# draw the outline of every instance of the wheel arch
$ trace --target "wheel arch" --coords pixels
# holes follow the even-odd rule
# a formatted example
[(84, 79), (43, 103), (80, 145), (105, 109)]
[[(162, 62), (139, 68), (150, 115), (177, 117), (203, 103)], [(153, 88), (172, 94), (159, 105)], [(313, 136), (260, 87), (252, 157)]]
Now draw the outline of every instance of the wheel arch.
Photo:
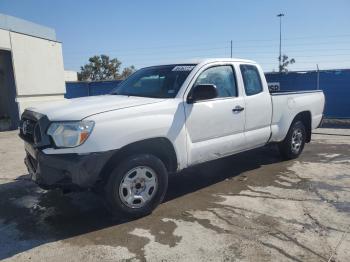
[(312, 119), (311, 112), (309, 111), (301, 111), (303, 112), (299, 112), (294, 118), (290, 126), (291, 127), (293, 123), (297, 121), (301, 121), (304, 124), (306, 133), (306, 138), (305, 142), (308, 143), (311, 141), (311, 135), (312, 127), (311, 129)]
[(121, 161), (130, 156), (136, 154), (151, 154), (159, 158), (164, 164), (168, 172), (172, 173), (177, 171), (178, 165), (176, 152), (174, 147), (170, 140), (164, 137), (157, 137), (134, 142), (123, 147), (113, 154), (102, 169), (100, 178), (105, 182), (111, 172)]

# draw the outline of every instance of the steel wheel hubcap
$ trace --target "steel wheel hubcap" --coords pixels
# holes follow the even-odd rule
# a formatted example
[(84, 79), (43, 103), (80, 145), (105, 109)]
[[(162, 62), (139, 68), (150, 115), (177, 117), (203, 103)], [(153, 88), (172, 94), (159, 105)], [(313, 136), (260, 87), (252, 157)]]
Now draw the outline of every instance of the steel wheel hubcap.
[(131, 208), (140, 208), (144, 206), (152, 199), (156, 192), (158, 183), (157, 176), (154, 170), (149, 167), (145, 166), (138, 166), (128, 171), (123, 178), (120, 184), (119, 189), (119, 194), (120, 198), (125, 205)]
[(301, 149), (302, 141), (303, 137), (301, 129), (295, 129), (293, 132), (292, 137), (291, 148), (293, 153), (299, 153), (300, 149)]

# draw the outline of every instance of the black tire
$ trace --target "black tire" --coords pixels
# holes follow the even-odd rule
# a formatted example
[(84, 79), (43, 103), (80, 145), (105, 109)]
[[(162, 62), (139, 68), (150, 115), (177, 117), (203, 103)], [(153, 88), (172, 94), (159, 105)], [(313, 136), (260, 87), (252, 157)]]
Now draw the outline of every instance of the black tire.
[[(278, 146), (279, 146), (279, 150), (283, 159), (288, 160), (297, 158), (302, 152), (305, 144), (306, 136), (306, 132), (304, 124), (299, 120), (295, 120), (292, 124), (285, 138)], [(300, 144), (299, 147), (295, 146), (295, 145), (300, 143), (294, 143), (294, 146), (293, 143), (293, 137), (297, 134), (301, 134)]]
[[(105, 197), (107, 206), (112, 215), (120, 217), (133, 218), (141, 217), (150, 214), (163, 200), (167, 191), (168, 181), (168, 173), (164, 164), (160, 159), (153, 155), (147, 154), (137, 154), (129, 157), (122, 161), (112, 172), (109, 177), (105, 187)], [(143, 167), (150, 168), (156, 176), (157, 185), (156, 190), (151, 198), (141, 207), (131, 207), (124, 201), (123, 203), (123, 193), (120, 193), (120, 187), (125, 178), (126, 174), (135, 168), (138, 168)]]

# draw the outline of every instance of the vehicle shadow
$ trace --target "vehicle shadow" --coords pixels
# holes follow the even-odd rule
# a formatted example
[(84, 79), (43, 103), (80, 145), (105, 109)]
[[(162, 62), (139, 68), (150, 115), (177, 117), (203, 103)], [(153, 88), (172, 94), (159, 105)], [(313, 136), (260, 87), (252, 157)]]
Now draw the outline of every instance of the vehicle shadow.
[[(21, 177), (17, 180), (6, 183), (0, 183), (0, 260), (5, 259), (47, 243), (70, 238), (110, 227), (133, 222), (120, 217), (112, 219), (104, 207), (101, 199), (91, 192), (86, 192), (63, 194), (59, 191), (46, 191), (39, 188), (25, 177)], [(263, 148), (224, 158), (190, 168), (178, 174), (174, 174), (170, 178), (168, 192), (164, 202), (172, 201), (185, 195), (210, 186), (224, 180), (233, 178), (247, 171), (255, 170), (264, 165), (280, 162), (281, 160), (277, 151), (268, 146)]]
[(201, 189), (225, 180), (227, 179), (231, 179), (245, 172), (257, 169), (264, 165), (266, 165), (282, 161), (278, 151), (272, 144), (265, 147), (245, 152), (239, 154), (208, 162), (189, 168), (178, 174), (171, 176), (167, 195), (164, 201), (169, 201), (173, 199)]

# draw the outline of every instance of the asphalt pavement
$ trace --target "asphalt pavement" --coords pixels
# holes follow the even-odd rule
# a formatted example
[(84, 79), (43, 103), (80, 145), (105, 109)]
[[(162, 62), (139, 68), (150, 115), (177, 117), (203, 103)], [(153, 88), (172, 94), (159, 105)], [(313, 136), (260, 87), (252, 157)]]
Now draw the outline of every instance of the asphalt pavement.
[(171, 177), (167, 196), (164, 202), (149, 216), (131, 221), (120, 218), (112, 219), (103, 207), (101, 199), (91, 192), (63, 194), (59, 191), (44, 191), (29, 180), (23, 163), (24, 151), (16, 132), (0, 132), (0, 259), (13, 261), (171, 261), (350, 261), (350, 129), (318, 129), (300, 157), (292, 161), (282, 161), (275, 146), (268, 146), (194, 167)]

